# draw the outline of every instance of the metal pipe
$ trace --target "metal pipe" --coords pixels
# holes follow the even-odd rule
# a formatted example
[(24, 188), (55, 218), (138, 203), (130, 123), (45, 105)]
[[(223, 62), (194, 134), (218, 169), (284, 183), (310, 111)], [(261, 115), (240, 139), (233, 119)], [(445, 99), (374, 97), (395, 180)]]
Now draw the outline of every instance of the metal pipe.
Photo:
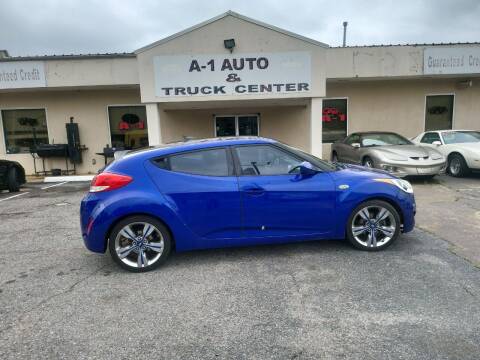
[(348, 22), (346, 21), (344, 21), (343, 24), (343, 47), (346, 47), (346, 34)]

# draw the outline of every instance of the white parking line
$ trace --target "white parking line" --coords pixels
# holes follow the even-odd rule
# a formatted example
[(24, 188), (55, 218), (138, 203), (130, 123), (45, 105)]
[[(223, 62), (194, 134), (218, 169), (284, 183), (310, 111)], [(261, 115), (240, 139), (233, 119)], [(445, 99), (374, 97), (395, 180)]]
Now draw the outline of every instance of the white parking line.
[(44, 187), (41, 188), (41, 190), (49, 189), (50, 188), (63, 185), (64, 184), (68, 183), (68, 181), (64, 181), (66, 182), (62, 182), (57, 184), (51, 185)]
[(19, 194), (18, 194), (2, 199), (0, 199), (0, 202), (14, 198), (30, 193), (28, 192), (24, 192)]

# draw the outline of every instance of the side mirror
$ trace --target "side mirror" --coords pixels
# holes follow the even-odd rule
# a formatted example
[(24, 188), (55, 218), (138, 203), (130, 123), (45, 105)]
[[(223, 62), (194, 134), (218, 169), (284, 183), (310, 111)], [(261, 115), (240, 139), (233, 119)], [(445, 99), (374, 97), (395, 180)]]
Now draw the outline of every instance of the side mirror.
[(361, 144), (359, 143), (352, 143), (351, 146), (355, 148), (360, 148), (361, 146)]
[(443, 144), (440, 142), (440, 141), (436, 140), (437, 141), (433, 141), (432, 144), (432, 145), (439, 146)]
[(314, 169), (313, 165), (309, 162), (307, 161), (303, 161), (299, 166), (300, 174), (303, 176), (310, 176), (316, 174), (318, 171)]

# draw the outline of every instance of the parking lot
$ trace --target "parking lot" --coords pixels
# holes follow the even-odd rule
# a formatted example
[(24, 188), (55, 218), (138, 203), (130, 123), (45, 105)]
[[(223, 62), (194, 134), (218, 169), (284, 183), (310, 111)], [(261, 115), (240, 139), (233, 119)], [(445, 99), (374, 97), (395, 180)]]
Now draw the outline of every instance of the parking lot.
[(428, 182), (413, 182), (418, 203), (417, 229), (403, 236), (387, 250), (379, 253), (368, 253), (355, 250), (342, 241), (327, 241), (298, 244), (201, 251), (174, 254), (164, 267), (150, 273), (134, 274), (123, 271), (107, 256), (90, 253), (83, 246), (79, 228), (79, 203), (89, 184), (67, 183), (47, 188), (48, 184), (28, 184), (16, 198), (7, 193), (0, 193), (0, 358), (5, 359), (34, 358), (86, 358), (93, 359), (147, 357), (167, 359), (209, 358), (268, 359), (372, 358), (379, 359), (478, 359), (480, 352), (480, 201), (480, 176), (458, 179), (443, 176)]

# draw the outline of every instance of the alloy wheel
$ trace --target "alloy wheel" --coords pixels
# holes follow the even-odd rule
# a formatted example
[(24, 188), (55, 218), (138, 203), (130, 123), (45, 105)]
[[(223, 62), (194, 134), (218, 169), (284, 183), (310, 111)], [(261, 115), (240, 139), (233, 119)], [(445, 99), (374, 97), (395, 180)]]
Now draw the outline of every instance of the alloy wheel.
[(451, 159), (449, 166), (449, 170), (452, 175), (457, 175), (460, 173), (461, 169), (461, 164), (462, 166), (460, 159), (457, 157), (455, 157)]
[(159, 260), (163, 252), (165, 246), (164, 239), (160, 231), (152, 224), (145, 222), (134, 222), (123, 227), (118, 233), (115, 239), (115, 250), (118, 257), (123, 263), (132, 268), (143, 268), (154, 264)]
[(365, 159), (364, 166), (366, 167), (371, 168), (375, 167), (373, 165), (373, 161), (371, 159), (367, 159), (366, 161)]
[(354, 238), (361, 246), (374, 248), (382, 246), (389, 242), (394, 236), (398, 226), (394, 216), (389, 210), (381, 206), (374, 205), (376, 206), (368, 206), (361, 209), (354, 215), (351, 228), (352, 234)]

